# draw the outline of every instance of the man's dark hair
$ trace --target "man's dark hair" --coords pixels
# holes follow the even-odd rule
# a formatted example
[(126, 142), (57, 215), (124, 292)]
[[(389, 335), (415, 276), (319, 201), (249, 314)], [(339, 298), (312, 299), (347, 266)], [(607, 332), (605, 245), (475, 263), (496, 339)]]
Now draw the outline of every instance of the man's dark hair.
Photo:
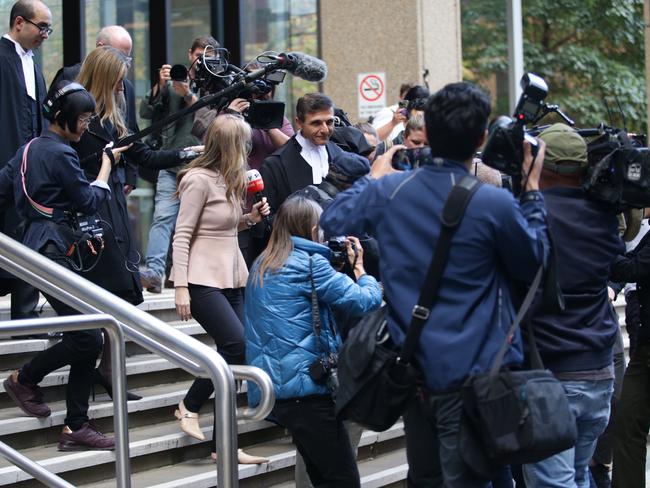
[(300, 121), (304, 121), (307, 114), (318, 112), (334, 108), (334, 103), (329, 97), (321, 93), (308, 93), (298, 99), (296, 107), (296, 116)]
[(32, 19), (35, 15), (35, 2), (32, 0), (20, 0), (15, 3), (12, 7), (10, 14), (10, 30), (14, 25), (17, 17), (19, 16), (25, 19)]
[(399, 91), (400, 99), (403, 99), (406, 93), (414, 86), (415, 86), (414, 83), (408, 82), (406, 83), (401, 83)]
[(195, 51), (198, 47), (202, 49), (209, 45), (219, 49), (220, 43), (213, 38), (214, 37), (207, 35), (209, 36), (202, 36), (195, 39), (192, 44), (190, 51)]
[(427, 135), (431, 151), (433, 156), (447, 158), (459, 161), (465, 161), (472, 157), (477, 148), (486, 129), (491, 108), (489, 97), (485, 92), (474, 85), (466, 82), (460, 82), (447, 85), (429, 98), (425, 110), (425, 122)]

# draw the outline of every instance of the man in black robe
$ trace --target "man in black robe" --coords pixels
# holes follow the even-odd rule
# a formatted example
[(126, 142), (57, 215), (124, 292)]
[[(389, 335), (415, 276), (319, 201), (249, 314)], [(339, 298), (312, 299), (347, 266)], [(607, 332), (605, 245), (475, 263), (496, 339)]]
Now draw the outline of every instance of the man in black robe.
[[(13, 5), (10, 15), (10, 31), (0, 39), (0, 132), (2, 136), (0, 147), (0, 168), (4, 167), (20, 147), (33, 138), (39, 136), (46, 123), (42, 116), (41, 107), (46, 94), (45, 82), (40, 67), (33, 62), (33, 50), (38, 48), (50, 36), (52, 18), (50, 10), (44, 3), (34, 0), (21, 0)], [(11, 319), (32, 318), (37, 316), (38, 290), (8, 273), (0, 270), (0, 294), (11, 293)], [(0, 214), (0, 230), (17, 240), (21, 239), (20, 223), (14, 208)]]

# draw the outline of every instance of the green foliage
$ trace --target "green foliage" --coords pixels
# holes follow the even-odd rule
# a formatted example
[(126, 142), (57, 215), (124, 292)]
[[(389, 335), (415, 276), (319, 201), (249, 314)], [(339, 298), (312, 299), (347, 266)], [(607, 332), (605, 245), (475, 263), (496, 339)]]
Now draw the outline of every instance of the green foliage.
[[(523, 6), (524, 58), (525, 70), (534, 72), (545, 78), (549, 86), (548, 103), (558, 104), (581, 127), (593, 126), (602, 121), (610, 122), (603, 99), (607, 100), (614, 118), (613, 124), (622, 126), (616, 99), (620, 102), (629, 130), (646, 132), (646, 94), (645, 81), (643, 0), (524, 0)], [(464, 77), (488, 88), (493, 85), (494, 75), (507, 72), (507, 0), (461, 0)], [(500, 94), (496, 98), (496, 109), (499, 113), (507, 111), (507, 94)]]

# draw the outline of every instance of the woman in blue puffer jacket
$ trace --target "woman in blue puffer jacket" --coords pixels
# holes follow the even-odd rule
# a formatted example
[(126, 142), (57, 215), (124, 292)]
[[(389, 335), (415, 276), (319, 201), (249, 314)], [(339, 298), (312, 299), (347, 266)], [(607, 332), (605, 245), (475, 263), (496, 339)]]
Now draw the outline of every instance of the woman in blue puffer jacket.
[[(297, 449), (304, 458), (308, 473), (314, 487), (359, 487), (359, 477), (354, 455), (344, 426), (334, 415), (334, 405), (328, 385), (328, 376), (319, 365), (338, 350), (340, 338), (332, 313), (333, 309), (343, 311), (348, 315), (362, 315), (380, 306), (382, 292), (376, 280), (364, 272), (361, 246), (356, 238), (349, 238), (348, 243), (353, 242), (357, 251), (356, 256), (352, 245), (348, 245), (348, 254), (356, 280), (336, 271), (329, 262), (330, 250), (318, 241), (318, 224), (321, 208), (314, 202), (299, 195), (286, 200), (277, 212), (268, 246), (254, 264), (246, 288), (245, 313), (245, 331), (247, 363), (261, 368), (269, 374), (274, 385), (276, 402), (272, 415), (277, 422), (291, 431)], [(319, 339), (315, 334), (312, 307), (312, 289), (316, 294), (321, 325)], [(259, 403), (259, 389), (249, 384), (249, 405), (254, 406)]]

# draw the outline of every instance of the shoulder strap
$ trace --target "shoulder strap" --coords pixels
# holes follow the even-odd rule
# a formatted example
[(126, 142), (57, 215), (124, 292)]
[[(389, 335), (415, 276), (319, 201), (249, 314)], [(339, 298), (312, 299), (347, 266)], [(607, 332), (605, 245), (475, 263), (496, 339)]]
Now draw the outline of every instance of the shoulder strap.
[[(512, 343), (513, 336), (521, 321), (531, 305), (542, 279), (544, 268), (542, 264), (538, 270), (536, 275), (525, 297), (501, 347), (496, 356), (493, 364), (490, 370), (490, 379), (494, 381), (502, 365), (505, 355)], [(536, 369), (542, 369), (543, 365), (535, 342), (531, 323), (528, 321), (527, 323), (529, 335), (529, 342), (531, 349), (532, 366)]]
[(54, 210), (53, 208), (42, 205), (33, 200), (29, 195), (26, 188), (26, 180), (25, 178), (27, 170), (28, 162), (28, 152), (31, 145), (36, 138), (29, 141), (26, 145), (23, 152), (20, 172), (21, 174), (23, 191), (26, 197), (30, 204), (37, 213), (49, 219), (53, 218)]
[(446, 264), (453, 235), (461, 222), (470, 200), (481, 185), (475, 178), (466, 175), (452, 189), (445, 203), (442, 214), (442, 220), (441, 233), (436, 245), (432, 259), (417, 303), (413, 309), (411, 321), (402, 350), (400, 361), (404, 363), (410, 363), (419, 342), (419, 338), (430, 313), (431, 308), (437, 296), (443, 272)]

